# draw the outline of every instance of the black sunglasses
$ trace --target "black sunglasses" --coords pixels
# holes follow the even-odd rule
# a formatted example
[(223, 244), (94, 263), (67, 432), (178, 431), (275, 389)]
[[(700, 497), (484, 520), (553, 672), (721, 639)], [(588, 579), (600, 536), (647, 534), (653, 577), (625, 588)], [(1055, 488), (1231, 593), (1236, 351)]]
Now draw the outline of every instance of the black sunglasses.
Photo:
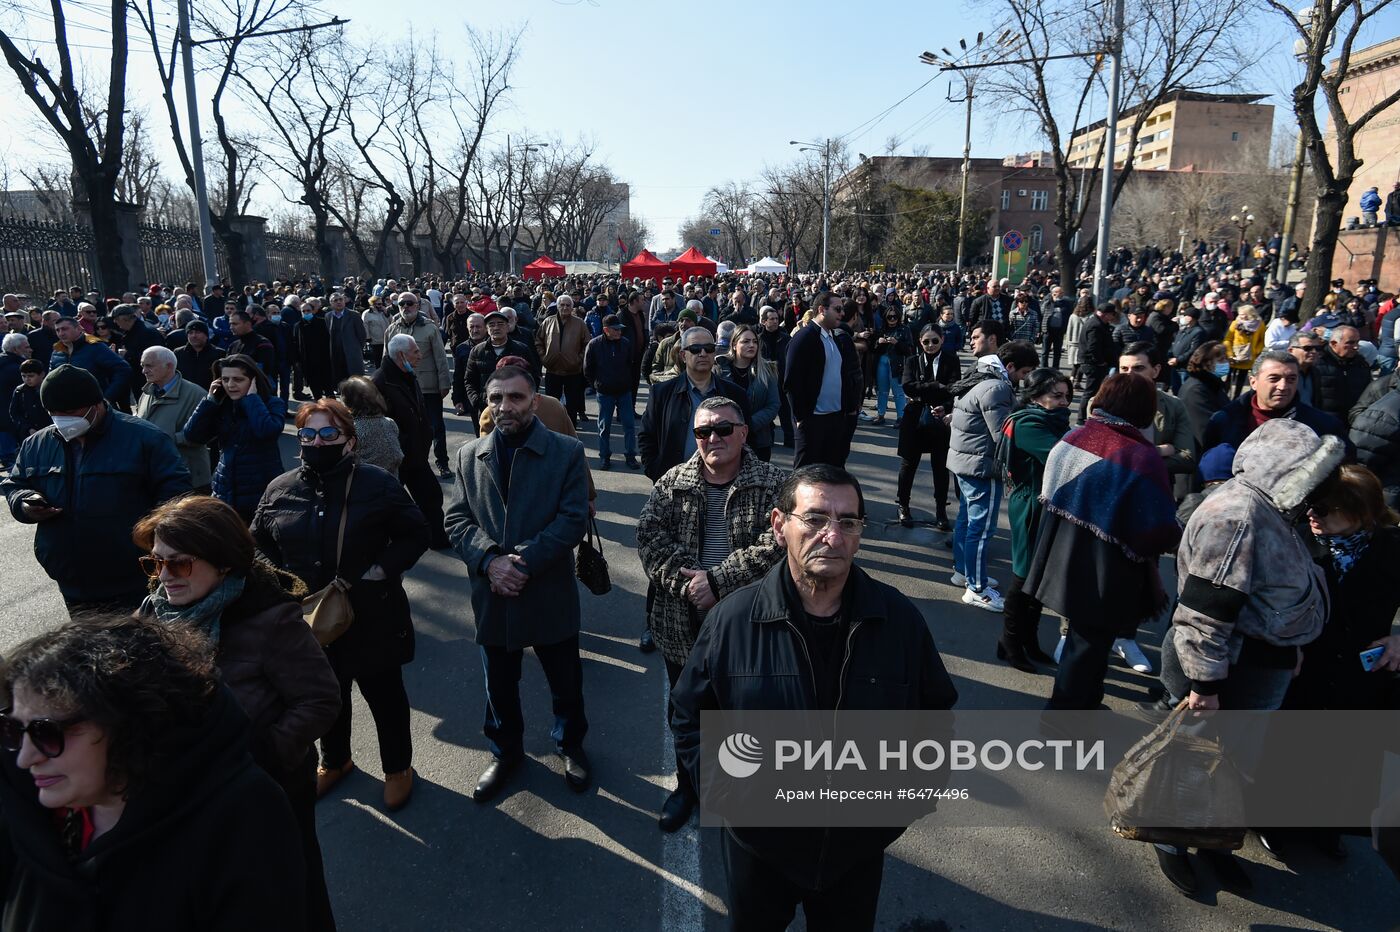
[(716, 344), (712, 343), (705, 343), (701, 344), (694, 344), (684, 347), (684, 351), (697, 355), (707, 354), (712, 355), (716, 352)]
[(331, 444), (342, 436), (341, 430), (334, 426), (327, 426), (317, 429), (308, 427), (304, 427), (297, 430), (297, 437), (301, 444), (313, 444), (317, 436)]
[(64, 720), (37, 718), (25, 724), (7, 711), (0, 714), (0, 748), (12, 752), (20, 752), (24, 736), (28, 734), (35, 748), (48, 759), (56, 758), (64, 753), (66, 730), (84, 720), (81, 716)]
[(713, 434), (722, 437), (730, 437), (739, 425), (733, 422), (724, 421), (709, 425), (696, 426), (693, 430), (694, 436), (701, 440), (709, 440)]

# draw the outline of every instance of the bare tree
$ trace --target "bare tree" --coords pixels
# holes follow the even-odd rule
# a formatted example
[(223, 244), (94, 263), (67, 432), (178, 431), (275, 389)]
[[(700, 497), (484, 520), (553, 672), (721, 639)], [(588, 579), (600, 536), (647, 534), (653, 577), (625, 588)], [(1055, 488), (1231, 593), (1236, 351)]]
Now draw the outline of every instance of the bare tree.
[[(84, 86), (73, 58), (63, 0), (50, 0), (51, 24), (54, 37), (52, 51), (57, 60), (57, 75), (43, 62), (36, 51), (24, 52), (9, 31), (0, 28), (0, 49), (24, 93), (65, 146), (93, 228), (99, 288), (107, 294), (119, 294), (131, 287), (130, 272), (123, 257), (122, 229), (119, 223), (118, 187), (124, 151), (128, 41), (126, 0), (110, 0), (108, 7), (112, 47), (103, 91)], [(41, 17), (29, 16), (27, 28), (39, 28)]]
[[(1104, 57), (1112, 45), (1110, 0), (1002, 0), (1005, 27), (1014, 38), (997, 53), (1023, 63), (991, 68), (979, 81), (978, 94), (1008, 113), (1020, 115), (1036, 123), (1049, 150), (1056, 177), (1055, 226), (1059, 229), (1055, 254), (1062, 282), (1074, 282), (1076, 268), (1095, 249), (1094, 235), (1080, 236), (1078, 250), (1071, 245), (1084, 226), (1090, 198), (1076, 205), (1080, 183), (1097, 188), (1107, 142), (1117, 167), (1110, 200), (1116, 202), (1133, 172), (1141, 129), (1154, 109), (1176, 92), (1214, 90), (1230, 86), (1257, 58), (1262, 49), (1244, 43), (1255, 38), (1239, 26), (1251, 0), (1128, 0), (1123, 39), (1121, 99), (1133, 109), (1123, 129), (1126, 144), (1102, 138), (1094, 153), (1093, 169), (1085, 172), (1070, 167), (1069, 145), (1072, 135), (1090, 122), (1089, 97), (1102, 84)], [(1079, 54), (1070, 60), (1052, 60), (1052, 55)]]
[(126, 121), (126, 131), (123, 143), (122, 163), (117, 185), (117, 197), (123, 202), (143, 208), (147, 207), (156, 186), (162, 179), (161, 165), (153, 150), (145, 121), (144, 110), (131, 110)]
[(722, 231), (718, 252), (731, 263), (746, 264), (744, 258), (748, 253), (750, 234), (754, 225), (754, 196), (747, 184), (730, 181), (709, 189), (705, 195), (703, 205), (704, 212), (715, 221), (715, 227)]
[(37, 164), (19, 170), (19, 175), (34, 193), (34, 202), (38, 205), (33, 218), (58, 223), (73, 223), (79, 220), (75, 207), (77, 196), (75, 181), (71, 166)]
[[(1379, 115), (1400, 102), (1400, 83), (1366, 107), (1354, 104), (1350, 113), (1344, 105), (1342, 87), (1351, 75), (1356, 40), (1363, 29), (1392, 4), (1392, 0), (1314, 0), (1309, 18), (1300, 19), (1287, 4), (1272, 0), (1263, 0), (1264, 6), (1285, 19), (1298, 38), (1296, 47), (1304, 74), (1292, 93), (1293, 110), (1304, 142), (1316, 194), (1312, 240), (1305, 271), (1304, 314), (1311, 314), (1325, 294), (1351, 184), (1363, 163), (1355, 151), (1355, 137)], [(1333, 128), (1325, 138), (1317, 113), (1320, 93)], [(1329, 68), (1327, 60), (1335, 46), (1336, 60)]]
[[(225, 249), (231, 281), (237, 286), (249, 282), (245, 240), (233, 220), (247, 211), (260, 165), (259, 148), (254, 141), (231, 131), (225, 111), (228, 90), (239, 60), (257, 52), (263, 44), (254, 35), (269, 30), (306, 23), (305, 17), (311, 7), (303, 0), (210, 0), (194, 5), (192, 25), (222, 41), (200, 47), (197, 60), (215, 78), (215, 90), (210, 102), (218, 146), (217, 169), (209, 185), (210, 224)], [(171, 29), (169, 41), (164, 41), (162, 32), (178, 14), (172, 3), (157, 4), (154, 0), (129, 0), (147, 36), (155, 64), (173, 143), (189, 192), (195, 192), (194, 170), (186, 140), (188, 133), (181, 116), (182, 99), (177, 99), (180, 48), (178, 30)]]
[(332, 215), (328, 205), (330, 173), (335, 159), (334, 143), (344, 126), (353, 88), (357, 85), (366, 66), (363, 61), (350, 61), (342, 53), (344, 43), (343, 28), (314, 31), (299, 31), (271, 39), (258, 56), (259, 68), (245, 70), (240, 61), (235, 62), (232, 73), (244, 95), (261, 109), (276, 141), (266, 147), (269, 164), (292, 182), (293, 194), (288, 199), (305, 206), (311, 213), (321, 276), (328, 281), (334, 277), (334, 253), (329, 234)]

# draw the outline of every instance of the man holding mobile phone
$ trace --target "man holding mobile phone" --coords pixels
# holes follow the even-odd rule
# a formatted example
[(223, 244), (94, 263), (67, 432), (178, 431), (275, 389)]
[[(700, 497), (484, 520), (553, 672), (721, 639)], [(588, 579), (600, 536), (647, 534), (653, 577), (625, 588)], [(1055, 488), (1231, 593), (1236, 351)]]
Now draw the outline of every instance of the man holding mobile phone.
[(52, 370), (40, 385), (40, 400), (55, 422), (27, 439), (20, 449), (14, 468), (0, 485), (14, 519), (37, 526), (33, 548), (39, 563), (57, 584), (72, 616), (90, 610), (134, 612), (147, 593), (147, 581), (137, 562), (142, 553), (131, 540), (131, 527), (157, 505), (191, 490), (190, 473), (172, 439), (153, 424), (111, 409), (95, 376), (80, 367), (65, 364)]

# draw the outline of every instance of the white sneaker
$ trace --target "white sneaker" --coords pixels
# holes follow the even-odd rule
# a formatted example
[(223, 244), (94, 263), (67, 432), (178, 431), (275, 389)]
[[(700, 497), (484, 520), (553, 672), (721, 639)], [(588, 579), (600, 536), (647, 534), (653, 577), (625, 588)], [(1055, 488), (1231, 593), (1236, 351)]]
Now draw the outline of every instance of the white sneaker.
[(1063, 635), (1060, 637), (1057, 645), (1053, 652), (1053, 657), (1056, 663), (1060, 663), (1062, 654), (1065, 648), (1067, 638)]
[(989, 584), (982, 592), (976, 592), (970, 588), (966, 589), (962, 597), (962, 602), (991, 612), (1001, 612), (1004, 605), (1002, 595)]
[[(953, 586), (958, 587), (968, 587), (968, 580), (965, 575), (955, 571), (952, 575), (950, 581)], [(999, 584), (995, 578), (988, 576), (985, 583), (989, 587), (995, 587)]]
[(1116, 639), (1113, 645), (1113, 651), (1137, 672), (1148, 674), (1153, 672), (1152, 665), (1135, 640), (1127, 638)]

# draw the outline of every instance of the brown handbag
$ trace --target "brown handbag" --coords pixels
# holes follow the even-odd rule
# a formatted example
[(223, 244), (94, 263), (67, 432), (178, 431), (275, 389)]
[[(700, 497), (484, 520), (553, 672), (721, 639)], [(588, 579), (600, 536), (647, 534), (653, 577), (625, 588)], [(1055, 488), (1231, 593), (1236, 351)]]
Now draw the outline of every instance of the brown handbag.
[(324, 647), (341, 637), (354, 621), (354, 613), (349, 594), (350, 583), (340, 577), (340, 563), (347, 523), (351, 488), (355, 470), (353, 465), (347, 480), (345, 499), (340, 520), (336, 552), (336, 576), (328, 585), (303, 599), (301, 606), (303, 615), (318, 643)]
[(1126, 839), (1188, 847), (1234, 850), (1243, 847), (1245, 824), (1243, 779), (1217, 740), (1180, 730), (1188, 706), (1184, 699), (1160, 725), (1130, 748), (1112, 772), (1103, 803), (1114, 833)]

